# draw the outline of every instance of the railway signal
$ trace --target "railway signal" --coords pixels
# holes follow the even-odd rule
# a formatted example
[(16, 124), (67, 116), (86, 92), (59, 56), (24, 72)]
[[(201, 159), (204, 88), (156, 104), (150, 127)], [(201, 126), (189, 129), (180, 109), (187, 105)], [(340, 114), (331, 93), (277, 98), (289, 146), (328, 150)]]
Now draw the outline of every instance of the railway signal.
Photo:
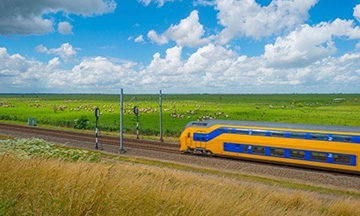
[[(98, 144), (98, 126), (97, 128), (98, 121), (100, 114), (100, 110), (101, 109), (97, 108), (95, 110), (96, 123), (95, 128), (96, 126), (95, 135), (95, 141), (96, 141), (95, 145), (95, 149), (99, 149)], [(103, 150), (103, 148), (100, 149)]]
[(135, 116), (136, 114), (137, 120), (136, 119), (137, 123), (136, 126), (137, 134), (137, 139), (139, 139), (139, 120), (138, 116), (139, 118), (138, 112), (138, 108), (136, 105), (133, 109)]

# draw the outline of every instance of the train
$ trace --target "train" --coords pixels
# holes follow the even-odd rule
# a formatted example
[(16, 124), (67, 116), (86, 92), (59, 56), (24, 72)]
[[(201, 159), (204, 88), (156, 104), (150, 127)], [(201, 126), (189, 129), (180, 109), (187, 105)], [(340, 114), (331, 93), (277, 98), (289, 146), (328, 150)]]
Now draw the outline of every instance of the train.
[(356, 174), (360, 174), (360, 127), (319, 125), (284, 123), (261, 122), (247, 121), (217, 120), (208, 120), (206, 121), (190, 121), (184, 128), (180, 137), (180, 151), (187, 153), (236, 158), (287, 165), (304, 167)]

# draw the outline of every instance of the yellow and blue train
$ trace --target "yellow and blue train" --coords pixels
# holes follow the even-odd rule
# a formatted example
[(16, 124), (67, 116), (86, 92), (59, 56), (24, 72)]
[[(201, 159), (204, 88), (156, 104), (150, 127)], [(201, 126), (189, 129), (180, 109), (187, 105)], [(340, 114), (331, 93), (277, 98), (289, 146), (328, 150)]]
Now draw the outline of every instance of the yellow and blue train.
[(265, 122), (239, 121), (214, 120), (200, 122), (196, 121), (190, 122), (186, 125), (180, 137), (180, 150), (187, 153), (204, 154), (233, 157), (276, 163), (286, 164), (316, 168), (360, 174), (360, 127), (336, 126), (332, 126), (301, 124), (275, 123)]

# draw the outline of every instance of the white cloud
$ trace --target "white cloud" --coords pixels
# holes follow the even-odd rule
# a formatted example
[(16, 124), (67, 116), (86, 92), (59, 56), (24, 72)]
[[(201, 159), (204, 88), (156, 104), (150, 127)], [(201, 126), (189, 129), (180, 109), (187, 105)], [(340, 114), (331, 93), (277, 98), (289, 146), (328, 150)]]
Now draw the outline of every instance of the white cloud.
[(146, 6), (147, 6), (151, 3), (155, 4), (158, 6), (156, 7), (161, 7), (167, 2), (173, 2), (176, 0), (136, 0), (139, 2)]
[(300, 28), (283, 37), (278, 37), (275, 43), (266, 45), (265, 48), (264, 58), (266, 59), (268, 65), (272, 67), (302, 67), (310, 64), (320, 59), (330, 56), (336, 52), (336, 48), (333, 39), (335, 37), (339, 37), (343, 39), (360, 39), (360, 31), (359, 27), (354, 27), (354, 21), (337, 19), (331, 23), (323, 22), (314, 26), (310, 26), (306, 24), (301, 26)]
[(5, 48), (0, 48), (0, 92), (17, 92), (21, 91), (40, 92), (85, 92), (118, 93), (120, 86), (131, 92), (141, 93), (157, 90), (161, 88), (168, 92), (180, 93), (199, 92), (249, 93), (280, 92), (286, 93), (295, 92), (355, 92), (360, 91), (360, 68), (360, 52), (349, 53), (336, 57), (326, 57), (303, 67), (285, 68), (269, 67), (266, 59), (262, 56), (254, 57), (240, 56), (233, 50), (217, 45), (209, 44), (200, 48), (186, 59), (182, 59), (182, 47), (177, 46), (167, 49), (165, 58), (161, 58), (159, 53), (155, 54), (151, 63), (143, 69), (137, 63), (102, 57), (85, 58), (71, 69), (62, 69), (58, 56), (46, 63), (26, 58), (18, 54), (10, 55)]
[(134, 39), (134, 42), (139, 43), (144, 42), (144, 40), (143, 35), (140, 35)]
[(156, 43), (161, 45), (169, 43), (168, 42), (168, 40), (166, 36), (162, 35), (158, 35), (154, 30), (150, 30), (147, 35), (147, 36), (151, 41), (156, 42)]
[(54, 68), (59, 66), (58, 62), (54, 59), (49, 61), (49, 64), (44, 63), (31, 59), (27, 59), (19, 54), (12, 55), (8, 54), (6, 48), (0, 48), (0, 92), (15, 92), (20, 91), (37, 92), (42, 89), (47, 84), (48, 80), (47, 78)]
[(213, 6), (215, 5), (215, 1), (213, 0), (194, 0), (193, 3), (194, 6), (199, 6), (197, 5), (204, 6)]
[(92, 58), (86, 58), (82, 60), (79, 64), (74, 66), (70, 71), (62, 71), (60, 70), (50, 75), (49, 78), (48, 86), (56, 86), (62, 88), (64, 87), (72, 89), (90, 89), (93, 91), (100, 91), (105, 92), (117, 86), (117, 87), (125, 85), (133, 85), (135, 81), (134, 73), (136, 73), (134, 69), (136, 64), (132, 62), (124, 62), (118, 63), (107, 58), (101, 57), (94, 57)]
[(357, 48), (355, 49), (360, 49), (360, 42), (358, 42), (355, 47)]
[(72, 30), (73, 26), (68, 22), (60, 22), (58, 25), (58, 32), (62, 34), (73, 34)]
[(354, 9), (353, 15), (360, 23), (360, 4), (359, 4), (355, 6)]
[(36, 47), (35, 49), (37, 52), (41, 52), (49, 54), (54, 54), (60, 56), (63, 61), (69, 63), (75, 58), (77, 53), (76, 50), (79, 50), (79, 48), (74, 48), (68, 43), (63, 43), (59, 48), (55, 48), (49, 49), (41, 44)]
[(105, 14), (113, 12), (116, 8), (116, 4), (114, 0), (89, 0), (85, 1), (81, 0), (70, 0), (72, 1), (54, 0), (31, 1), (25, 0), (2, 0), (0, 6), (0, 34), (5, 35), (40, 35), (55, 31), (54, 30), (52, 18), (44, 18), (44, 15), (53, 14), (58, 12), (62, 12), (65, 14), (74, 14), (86, 17)]
[(175, 47), (177, 51), (173, 58), (168, 53), (165, 59), (161, 59), (157, 53), (154, 58), (149, 67), (142, 71), (143, 84), (149, 86), (157, 86), (175, 90), (184, 89), (195, 92), (203, 90), (214, 91), (219, 88), (226, 88), (225, 92), (232, 91), (246, 90), (249, 92), (267, 92), (271, 91), (280, 92), (297, 92), (290, 89), (300, 89), (304, 92), (331, 92), (346, 91), (346, 87), (352, 86), (352, 91), (360, 88), (356, 83), (360, 81), (359, 71), (360, 65), (360, 53), (346, 54), (339, 57), (327, 57), (306, 66), (297, 68), (273, 68), (267, 66), (267, 60), (262, 57), (256, 57), (238, 56), (236, 52), (224, 48), (220, 46), (210, 44), (200, 48), (186, 60), (180, 61), (180, 57), (179, 49)]
[(240, 1), (236, 0), (217, 0), (215, 9), (220, 11), (217, 16), (220, 24), (225, 27), (219, 36), (219, 42), (223, 44), (229, 42), (232, 38), (241, 37), (251, 37), (257, 39), (259, 39), (283, 32), (285, 30), (292, 30), (309, 18), (308, 10), (316, 4), (318, 0), (274, 0), (267, 6), (262, 6), (253, 0), (244, 0)]
[(199, 18), (197, 10), (193, 10), (187, 18), (181, 20), (178, 25), (171, 25), (162, 35), (158, 35), (154, 30), (149, 31), (148, 36), (151, 40), (159, 44), (163, 44), (168, 43), (168, 40), (174, 40), (178, 45), (183, 46), (196, 47), (210, 42), (210, 38), (203, 38), (205, 31), (202, 24), (199, 23)]

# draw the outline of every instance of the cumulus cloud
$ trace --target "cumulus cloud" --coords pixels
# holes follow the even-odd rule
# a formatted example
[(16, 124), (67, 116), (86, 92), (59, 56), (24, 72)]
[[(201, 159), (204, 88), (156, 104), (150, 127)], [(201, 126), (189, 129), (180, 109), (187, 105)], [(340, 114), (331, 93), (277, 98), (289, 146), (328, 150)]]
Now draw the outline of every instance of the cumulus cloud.
[[(219, 88), (225, 88), (228, 90), (235, 90), (246, 89), (252, 92), (267, 92), (270, 90), (281, 92), (288, 91), (292, 88), (299, 88), (305, 91), (310, 91), (324, 92), (324, 90), (333, 91), (344, 89), (344, 85), (347, 86), (351, 85), (356, 86), (356, 82), (360, 81), (359, 71), (360, 63), (360, 53), (348, 53), (339, 57), (326, 57), (304, 67), (292, 68), (279, 68), (269, 67), (266, 59), (262, 56), (254, 57), (240, 56), (234, 51), (212, 44), (200, 48), (186, 60), (181, 60), (181, 55), (179, 47), (169, 48), (165, 58), (161, 58), (159, 54), (155, 54), (153, 60), (150, 65), (141, 72), (142, 81), (141, 85), (152, 86), (160, 86), (168, 88), (181, 89), (192, 90), (196, 92), (203, 90), (213, 91)], [(359, 86), (355, 88), (359, 90)]]
[(123, 62), (119, 63), (110, 59), (98, 56), (99, 57), (87, 58), (83, 59), (79, 64), (74, 66), (70, 71), (59, 70), (49, 76), (48, 86), (66, 87), (70, 89), (74, 88), (83, 89), (90, 89), (93, 91), (100, 91), (105, 92), (117, 86), (133, 85), (135, 81), (134, 75), (135, 71), (134, 68), (136, 64), (132, 62)]
[(63, 69), (58, 57), (52, 59), (46, 63), (26, 58), (18, 54), (10, 55), (5, 48), (0, 48), (0, 91), (5, 92), (14, 92), (18, 89), (27, 89), (32, 92), (86, 92), (117, 93), (120, 86), (137, 93), (148, 92), (152, 89), (157, 89), (161, 88), (169, 92), (179, 93), (184, 92), (212, 92), (217, 93), (219, 89), (227, 93), (262, 92), (299, 92), (329, 92), (353, 92), (360, 91), (360, 86), (356, 84), (360, 83), (360, 53), (356, 52), (334, 57), (326, 57), (302, 67), (285, 68), (268, 66), (267, 59), (263, 56), (251, 57), (240, 55), (235, 51), (216, 44), (209, 44), (201, 47), (187, 58), (182, 60), (182, 47), (178, 46), (167, 49), (165, 57), (161, 57), (160, 53), (155, 53), (151, 62), (147, 67), (141, 67), (135, 62), (99, 57), (85, 58), (69, 69)]
[(187, 18), (181, 20), (178, 25), (171, 25), (163, 34), (159, 35), (153, 30), (149, 31), (148, 36), (150, 40), (159, 44), (166, 44), (170, 40), (175, 41), (178, 45), (183, 46), (196, 47), (210, 42), (210, 38), (203, 38), (205, 31), (202, 24), (199, 23), (198, 11), (194, 9)]
[(155, 4), (158, 6), (156, 7), (161, 7), (167, 2), (173, 2), (176, 0), (136, 0), (139, 2), (146, 6), (147, 6), (151, 3)]
[(134, 39), (134, 42), (139, 43), (144, 42), (144, 40), (143, 35), (140, 35)]
[(353, 15), (360, 23), (360, 4), (359, 4), (355, 6), (354, 9)]
[(308, 10), (316, 4), (318, 0), (274, 0), (267, 6), (262, 6), (254, 0), (217, 0), (215, 9), (219, 11), (217, 17), (221, 25), (225, 27), (219, 36), (219, 42), (223, 44), (229, 42), (232, 38), (241, 37), (251, 37), (257, 39), (270, 36), (274, 34), (278, 34), (286, 30), (291, 30), (302, 23), (309, 18)]
[(54, 68), (59, 67), (59, 62), (55, 59), (50, 60), (48, 64), (37, 61), (32, 59), (28, 59), (24, 57), (19, 54), (15, 54), (11, 55), (7, 52), (6, 48), (0, 48), (0, 92), (20, 92), (24, 91), (31, 92), (37, 92), (41, 91), (48, 82), (48, 77), (52, 72)]
[(337, 19), (330, 23), (322, 22), (314, 26), (304, 25), (287, 35), (283, 37), (278, 37), (275, 43), (266, 45), (264, 56), (269, 66), (276, 67), (302, 67), (310, 64), (320, 59), (330, 56), (336, 52), (336, 48), (333, 39), (335, 37), (346, 39), (360, 39), (360, 29), (357, 25), (355, 28), (353, 20), (345, 20)]
[(68, 43), (63, 43), (59, 48), (55, 48), (49, 49), (41, 44), (36, 47), (35, 50), (38, 52), (40, 52), (48, 54), (54, 54), (60, 56), (63, 61), (67, 63), (73, 62), (71, 61), (74, 59), (75, 59), (77, 52), (75, 51), (80, 49), (78, 48), (74, 48)]
[(154, 30), (150, 30), (147, 35), (147, 36), (151, 41), (156, 42), (156, 43), (161, 45), (169, 43), (168, 42), (168, 40), (166, 36), (162, 35), (158, 35)]
[(60, 22), (58, 25), (58, 32), (62, 34), (73, 34), (72, 30), (73, 26), (68, 22)]
[(66, 1), (60, 0), (44, 0), (38, 1), (16, 0), (2, 0), (0, 7), (0, 34), (5, 35), (40, 35), (55, 31), (54, 30), (53, 23), (53, 19), (44, 17), (44, 15), (53, 14), (61, 11), (65, 14), (74, 14), (86, 17), (105, 14), (113, 12), (116, 8), (116, 4), (114, 0), (89, 0), (85, 1), (79, 0)]

